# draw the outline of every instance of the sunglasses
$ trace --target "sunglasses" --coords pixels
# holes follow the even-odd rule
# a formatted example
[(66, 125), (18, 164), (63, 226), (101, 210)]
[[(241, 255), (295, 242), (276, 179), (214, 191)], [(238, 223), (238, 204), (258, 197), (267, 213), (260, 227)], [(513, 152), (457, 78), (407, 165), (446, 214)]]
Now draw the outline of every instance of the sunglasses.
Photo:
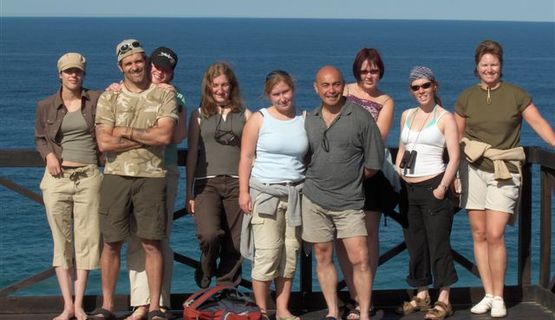
[(227, 131), (221, 130), (216, 130), (214, 137), (216, 141), (217, 142), (223, 145), (230, 145), (234, 146), (239, 145), (239, 137), (238, 137), (231, 131), (225, 130)]
[(363, 69), (365, 70), (360, 70), (360, 75), (362, 76), (366, 76), (368, 74), (373, 75), (377, 75), (381, 72), (380, 71), (379, 69), (373, 69), (367, 70), (369, 69)]
[(220, 114), (220, 118), (218, 120), (215, 131), (214, 136), (215, 141), (219, 143), (220, 144), (225, 145), (238, 146), (240, 143), (240, 137), (237, 136), (232, 130), (232, 117), (230, 120), (230, 129), (228, 130), (222, 130), (221, 127), (221, 122), (222, 118)]
[(410, 86), (411, 90), (416, 92), (417, 91), (421, 88), (425, 89), (429, 89), (433, 84), (432, 82), (427, 82), (421, 85), (412, 85)]
[(330, 148), (329, 143), (327, 136), (327, 130), (328, 129), (324, 130), (322, 140), (322, 148), (323, 148), (325, 152), (329, 152)]
[(141, 46), (141, 45), (138, 41), (134, 41), (131, 43), (127, 43), (121, 46), (118, 51), (118, 55), (121, 55), (126, 53), (127, 52), (128, 52), (134, 48), (142, 47)]

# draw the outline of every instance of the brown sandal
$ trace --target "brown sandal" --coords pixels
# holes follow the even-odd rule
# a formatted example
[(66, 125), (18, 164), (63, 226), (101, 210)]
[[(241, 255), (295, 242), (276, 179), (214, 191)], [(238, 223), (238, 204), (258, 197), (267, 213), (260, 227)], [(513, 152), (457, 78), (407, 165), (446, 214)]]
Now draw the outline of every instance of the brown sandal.
[[(447, 304), (443, 302), (439, 301), (438, 301), (434, 304), (434, 308), (429, 309), (425, 315), (425, 319), (432, 320), (442, 320), (454, 314), (451, 304)], [(438, 307), (442, 309), (435, 308)]]
[[(427, 311), (431, 306), (431, 301), (429, 295), (426, 299), (422, 299), (416, 296), (415, 296), (410, 300), (412, 301), (407, 301), (403, 302), (403, 304), (396, 309), (396, 313), (402, 315), (406, 315), (419, 311)], [(414, 305), (410, 302), (414, 301), (416, 305)]]
[(132, 312), (129, 316), (124, 319), (126, 320), (145, 320), (147, 319), (148, 309), (148, 305), (141, 305), (135, 307)]
[(261, 310), (261, 320), (270, 320), (270, 319), (266, 311), (267, 310)]

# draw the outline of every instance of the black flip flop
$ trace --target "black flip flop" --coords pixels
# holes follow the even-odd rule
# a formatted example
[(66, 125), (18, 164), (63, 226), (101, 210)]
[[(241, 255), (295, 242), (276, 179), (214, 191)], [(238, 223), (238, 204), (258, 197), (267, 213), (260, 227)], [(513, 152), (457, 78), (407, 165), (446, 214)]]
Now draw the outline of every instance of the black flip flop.
[(159, 310), (155, 310), (148, 312), (148, 320), (167, 320), (167, 318), (166, 313), (163, 312)]
[(114, 313), (110, 311), (103, 308), (97, 308), (87, 315), (87, 320), (116, 320), (116, 317)]

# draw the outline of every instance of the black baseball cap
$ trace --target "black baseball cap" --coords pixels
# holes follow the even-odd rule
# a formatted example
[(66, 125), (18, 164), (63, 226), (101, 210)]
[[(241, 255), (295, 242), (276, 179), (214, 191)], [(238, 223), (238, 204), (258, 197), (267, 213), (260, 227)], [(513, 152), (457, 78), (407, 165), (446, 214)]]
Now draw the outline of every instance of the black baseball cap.
[(177, 64), (178, 58), (175, 52), (170, 49), (166, 47), (159, 47), (153, 51), (150, 57), (152, 63), (156, 66), (166, 69), (174, 70)]

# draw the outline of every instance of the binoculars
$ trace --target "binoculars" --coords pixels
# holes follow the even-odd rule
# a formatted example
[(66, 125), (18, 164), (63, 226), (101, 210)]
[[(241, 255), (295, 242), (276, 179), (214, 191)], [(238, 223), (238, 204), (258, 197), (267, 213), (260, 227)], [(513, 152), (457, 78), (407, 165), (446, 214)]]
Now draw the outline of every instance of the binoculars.
[(405, 175), (408, 169), (414, 171), (414, 166), (416, 159), (417, 155), (417, 151), (415, 150), (410, 151), (406, 150), (405, 151), (399, 165), (400, 168), (404, 169)]

